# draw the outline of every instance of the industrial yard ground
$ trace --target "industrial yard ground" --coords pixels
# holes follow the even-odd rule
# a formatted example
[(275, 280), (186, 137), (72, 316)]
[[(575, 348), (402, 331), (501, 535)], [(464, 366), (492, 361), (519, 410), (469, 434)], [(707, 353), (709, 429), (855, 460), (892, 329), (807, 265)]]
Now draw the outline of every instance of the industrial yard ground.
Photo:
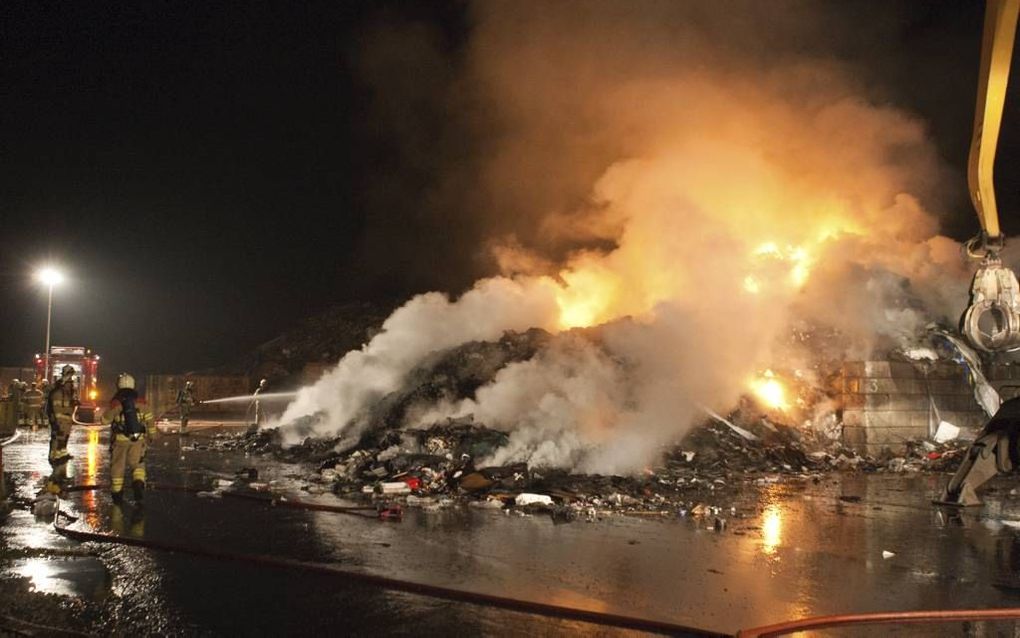
[[(729, 504), (725, 529), (716, 528), (711, 517), (606, 515), (559, 525), (549, 516), (454, 505), (432, 509), (406, 508), (400, 521), (280, 508), (218, 494), (149, 490), (143, 512), (129, 505), (117, 511), (105, 491), (71, 493), (61, 507), (78, 518), (67, 526), (212, 550), (293, 559), (448, 588), (664, 621), (724, 633), (798, 617), (847, 612), (1020, 606), (1020, 520), (1020, 501), (1013, 501), (1011, 478), (998, 479), (983, 508), (947, 513), (929, 505), (949, 476), (929, 473), (901, 474), (832, 472), (807, 480), (792, 476), (744, 485)], [(340, 630), (361, 635), (458, 632), (470, 635), (549, 635), (585, 633), (616, 635), (616, 629), (379, 589), (338, 577), (116, 545), (74, 542), (57, 534), (50, 519), (34, 516), (29, 506), (48, 470), (45, 432), (28, 432), (4, 450), (4, 518), (0, 537), (0, 629), (38, 634), (41, 626), (88, 634), (135, 633), (170, 635), (307, 635)], [(192, 441), (166, 433), (149, 452), (150, 477), (157, 484), (211, 489), (232, 480), (240, 469), (253, 467), (278, 497), (344, 505), (335, 495), (301, 492), (309, 468), (238, 452), (200, 448), (224, 428), (200, 426)], [(72, 441), (78, 484), (105, 484), (108, 480), (106, 431), (80, 428)], [(940, 631), (961, 636), (975, 627), (961, 624), (940, 627)], [(906, 629), (922, 636), (931, 627)], [(1010, 631), (1011, 622), (988, 629)]]

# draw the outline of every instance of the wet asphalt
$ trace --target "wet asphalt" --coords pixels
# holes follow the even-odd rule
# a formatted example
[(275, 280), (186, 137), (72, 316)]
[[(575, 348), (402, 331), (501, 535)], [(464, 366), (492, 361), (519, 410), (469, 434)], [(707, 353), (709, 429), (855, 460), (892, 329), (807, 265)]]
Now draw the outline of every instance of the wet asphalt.
[[(456, 506), (431, 511), (409, 508), (399, 523), (331, 513), (287, 510), (241, 500), (163, 491), (147, 492), (144, 507), (114, 508), (106, 491), (71, 494), (64, 507), (79, 518), (72, 527), (242, 553), (278, 556), (466, 590), (660, 620), (721, 632), (813, 615), (900, 610), (1020, 607), (1020, 498), (1009, 493), (1020, 481), (1008, 477), (997, 479), (984, 507), (960, 512), (938, 510), (929, 504), (948, 477), (931, 475), (833, 474), (814, 480), (788, 480), (747, 487), (723, 531), (714, 531), (711, 519), (611, 515), (594, 522), (554, 523), (551, 518)], [(326, 632), (362, 635), (617, 635), (629, 632), (372, 588), (336, 577), (144, 549), (68, 541), (19, 504), (33, 497), (47, 474), (45, 432), (28, 433), (3, 451), (7, 512), (0, 527), (0, 579), (19, 579), (33, 592), (56, 595), (91, 610), (76, 630), (91, 633), (135, 632), (166, 635), (308, 635)], [(279, 492), (328, 503), (344, 503), (330, 494), (313, 496), (301, 491), (303, 468), (243, 454), (192, 449), (215, 430), (188, 439), (162, 435), (148, 454), (150, 479), (159, 483), (209, 488), (252, 466)], [(107, 432), (80, 428), (72, 439), (77, 484), (108, 483)], [(994, 625), (943, 625), (939, 635), (1014, 635), (1013, 622)], [(933, 628), (871, 629), (868, 635), (933, 635)], [(0, 601), (0, 616), (18, 617), (17, 601)], [(860, 630), (830, 635), (862, 635)]]

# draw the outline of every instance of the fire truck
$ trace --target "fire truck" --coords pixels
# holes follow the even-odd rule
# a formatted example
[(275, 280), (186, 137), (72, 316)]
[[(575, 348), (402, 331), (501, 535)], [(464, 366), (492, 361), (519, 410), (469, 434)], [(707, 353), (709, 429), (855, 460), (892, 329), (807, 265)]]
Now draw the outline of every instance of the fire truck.
[[(49, 355), (50, 361), (49, 367), (51, 383), (60, 376), (60, 370), (66, 365), (72, 366), (75, 370), (77, 380), (76, 389), (80, 403), (76, 415), (76, 420), (87, 423), (93, 422), (99, 397), (98, 384), (98, 364), (101, 357), (84, 346), (51, 346)], [(46, 355), (36, 354), (34, 359), (36, 382), (42, 381), (46, 373)]]

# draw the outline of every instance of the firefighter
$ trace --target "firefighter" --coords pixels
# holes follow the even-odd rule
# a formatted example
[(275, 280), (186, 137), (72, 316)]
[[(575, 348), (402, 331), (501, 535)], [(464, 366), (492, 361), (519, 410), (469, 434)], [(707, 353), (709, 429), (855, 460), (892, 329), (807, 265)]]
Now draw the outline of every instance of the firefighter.
[(74, 420), (74, 413), (78, 404), (75, 388), (75, 370), (71, 365), (65, 365), (62, 369), (59, 377), (46, 398), (45, 407), (50, 430), (49, 462), (52, 468), (52, 472), (47, 484), (47, 491), (53, 494), (59, 493), (68, 480), (68, 464), (72, 457), (66, 449)]
[(135, 380), (130, 374), (122, 373), (117, 380), (117, 393), (111, 398), (110, 407), (103, 415), (102, 422), (111, 425), (111, 492), (114, 503), (120, 505), (123, 501), (124, 476), (126, 470), (131, 469), (132, 485), (135, 501), (139, 504), (143, 501), (146, 478), (146, 471), (144, 463), (147, 444), (154, 438), (156, 430), (152, 414), (145, 410), (144, 401), (140, 399), (135, 389)]
[(257, 428), (261, 426), (264, 415), (259, 397), (269, 385), (267, 379), (263, 378), (260, 381), (258, 386), (252, 396), (252, 401), (251, 405), (254, 409), (254, 419), (253, 428)]
[(178, 392), (176, 402), (180, 411), (180, 419), (181, 423), (180, 430), (180, 435), (188, 435), (187, 428), (190, 416), (191, 409), (197, 402), (194, 391), (193, 382), (189, 380), (185, 384), (184, 388)]
[(20, 379), (13, 379), (9, 386), (8, 395), (8, 399), (9, 403), (8, 408), (8, 413), (9, 425), (12, 430), (21, 424), (23, 411), (23, 396), (24, 390)]
[(30, 425), (34, 431), (43, 423), (42, 419), (44, 398), (43, 391), (38, 387), (38, 383), (33, 382), (23, 396), (25, 407), (25, 419), (28, 425)]

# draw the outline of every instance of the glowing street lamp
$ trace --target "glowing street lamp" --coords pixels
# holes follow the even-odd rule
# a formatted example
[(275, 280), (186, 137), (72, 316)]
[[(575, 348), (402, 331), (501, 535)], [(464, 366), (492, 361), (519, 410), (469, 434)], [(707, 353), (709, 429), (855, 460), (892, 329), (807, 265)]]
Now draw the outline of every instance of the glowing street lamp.
[(36, 280), (48, 287), (48, 304), (45, 353), (44, 380), (48, 381), (50, 377), (50, 344), (53, 290), (54, 286), (58, 285), (64, 281), (64, 277), (62, 273), (54, 268), (50, 267), (45, 267), (36, 272)]

